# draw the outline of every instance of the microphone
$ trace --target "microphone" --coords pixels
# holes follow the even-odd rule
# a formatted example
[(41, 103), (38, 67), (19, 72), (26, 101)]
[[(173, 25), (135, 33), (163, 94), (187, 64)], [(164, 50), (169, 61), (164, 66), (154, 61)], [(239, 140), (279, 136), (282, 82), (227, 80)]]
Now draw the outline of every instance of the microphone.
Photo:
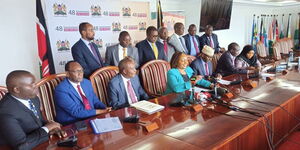
[[(137, 111), (134, 107), (135, 113), (135, 115), (132, 115), (124, 118), (123, 122), (130, 123), (138, 123), (139, 121), (139, 116)], [(126, 106), (125, 110), (126, 112), (128, 108)], [(130, 108), (128, 109), (130, 109), (134, 108), (132, 107)]]

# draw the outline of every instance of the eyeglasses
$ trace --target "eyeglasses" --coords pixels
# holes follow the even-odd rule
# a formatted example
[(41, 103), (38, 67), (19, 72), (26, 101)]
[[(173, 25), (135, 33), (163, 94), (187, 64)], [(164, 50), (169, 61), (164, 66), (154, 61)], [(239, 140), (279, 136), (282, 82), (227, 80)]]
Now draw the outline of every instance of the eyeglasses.
[(71, 70), (68, 72), (77, 73), (83, 73), (85, 71), (82, 69), (80, 70), (72, 70), (71, 72)]

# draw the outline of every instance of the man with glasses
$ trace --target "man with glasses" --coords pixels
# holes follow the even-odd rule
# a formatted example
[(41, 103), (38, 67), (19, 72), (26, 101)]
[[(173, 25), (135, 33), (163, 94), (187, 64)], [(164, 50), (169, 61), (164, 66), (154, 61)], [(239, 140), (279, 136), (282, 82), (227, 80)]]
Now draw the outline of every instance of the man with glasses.
[(152, 61), (150, 60), (155, 60), (159, 59), (163, 60), (167, 60), (167, 58), (164, 53), (164, 48), (163, 44), (158, 41), (157, 42), (158, 37), (158, 33), (157, 29), (153, 26), (149, 26), (146, 30), (146, 35), (147, 35), (146, 39), (136, 44), (136, 46), (138, 49), (139, 56), (139, 60), (140, 66), (141, 66), (147, 62)]
[(97, 97), (93, 90), (91, 83), (89, 80), (83, 78), (83, 69), (79, 63), (74, 61), (70, 61), (65, 65), (65, 69), (67, 77), (59, 84), (55, 90), (55, 94), (56, 116), (56, 120), (60, 123), (64, 125), (72, 123), (93, 116), (111, 111), (111, 108), (107, 108)]
[(93, 27), (94, 26), (87, 22), (84, 22), (79, 25), (79, 31), (81, 35), (81, 36), (80, 40), (73, 45), (71, 49), (73, 58), (76, 61), (84, 68), (84, 77), (87, 78), (96, 70), (104, 66), (104, 64), (98, 49), (97, 45), (93, 42), (95, 34)]
[(228, 45), (228, 51), (225, 52), (220, 58), (217, 64), (216, 73), (220, 73), (223, 76), (227, 76), (233, 74), (244, 74), (255, 73), (255, 71), (253, 70), (249, 70), (236, 68), (235, 63), (235, 59), (240, 53), (241, 52), (240, 47), (237, 43), (234, 42)]

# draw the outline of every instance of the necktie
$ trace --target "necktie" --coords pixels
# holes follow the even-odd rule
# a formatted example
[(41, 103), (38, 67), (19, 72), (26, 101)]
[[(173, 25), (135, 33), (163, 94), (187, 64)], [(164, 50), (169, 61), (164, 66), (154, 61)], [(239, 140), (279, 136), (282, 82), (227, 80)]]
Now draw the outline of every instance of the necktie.
[(210, 42), (210, 47), (213, 48), (214, 48), (214, 46), (213, 41), (211, 36), (209, 36)]
[(34, 114), (37, 118), (39, 118), (38, 113), (35, 107), (35, 106), (31, 100), (28, 100), (30, 108), (30, 109)]
[(89, 45), (92, 51), (95, 58), (98, 62), (99, 63), (100, 63), (99, 56), (97, 54), (96, 50), (91, 42), (90, 44), (89, 42)]
[(208, 63), (205, 63), (206, 71), (206, 75), (209, 76), (209, 74)]
[(182, 49), (183, 47), (183, 52), (185, 52), (186, 54), (185, 44), (182, 37), (179, 37), (181, 43)]
[(196, 50), (196, 54), (200, 53), (199, 52), (199, 49), (197, 44), (195, 40), (195, 37), (193, 35), (192, 38), (195, 50)]
[(156, 46), (155, 43), (151, 43), (154, 54), (156, 59), (158, 59), (158, 51)]
[(135, 96), (133, 88), (132, 88), (130, 80), (128, 80), (127, 83), (127, 88), (129, 96), (132, 102), (133, 103), (137, 102), (137, 100)]
[(123, 48), (123, 57), (124, 59), (127, 55), (126, 48)]
[(81, 90), (80, 85), (77, 85), (77, 88), (82, 99), (84, 106), (86, 110), (90, 110), (91, 108), (91, 107), (87, 98), (85, 97), (87, 96), (84, 96)]
[(168, 46), (166, 41), (165, 40), (163, 42), (164, 46), (164, 50), (166, 57), (168, 54)]

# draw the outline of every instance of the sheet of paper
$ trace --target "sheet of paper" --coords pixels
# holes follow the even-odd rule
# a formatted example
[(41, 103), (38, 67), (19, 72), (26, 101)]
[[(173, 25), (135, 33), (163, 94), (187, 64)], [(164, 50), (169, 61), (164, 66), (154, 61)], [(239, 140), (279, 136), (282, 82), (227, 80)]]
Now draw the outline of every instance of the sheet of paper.
[(262, 78), (271, 77), (275, 77), (275, 74), (265, 73), (261, 73)]
[(231, 81), (220, 79), (218, 79), (217, 82), (224, 85), (228, 85), (232, 82)]
[(263, 72), (268, 72), (266, 71), (274, 66), (267, 66), (263, 68), (262, 71)]
[(111, 117), (111, 118), (95, 119), (94, 122), (97, 129), (99, 133), (108, 132), (115, 130), (118, 130), (123, 128), (118, 117)]
[[(195, 88), (195, 92), (197, 93), (202, 92), (213, 91), (210, 89), (197, 87), (193, 87)], [(192, 87), (191, 89), (188, 91), (192, 91)]]

